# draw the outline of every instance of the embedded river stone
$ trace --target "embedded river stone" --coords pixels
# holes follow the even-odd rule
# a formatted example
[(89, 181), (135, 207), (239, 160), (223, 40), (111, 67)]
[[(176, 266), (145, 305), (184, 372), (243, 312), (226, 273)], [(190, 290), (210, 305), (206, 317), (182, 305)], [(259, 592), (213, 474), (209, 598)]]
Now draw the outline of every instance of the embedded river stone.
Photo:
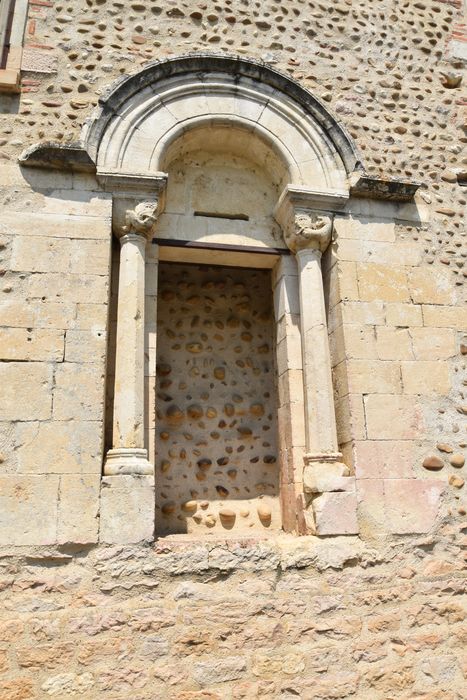
[(437, 471), (443, 468), (444, 464), (443, 460), (435, 455), (430, 455), (425, 458), (423, 462), (423, 467), (429, 470), (433, 471)]
[(271, 280), (267, 271), (161, 263), (159, 267), (159, 296), (157, 337), (156, 466), (156, 531), (158, 535), (184, 533), (211, 534), (277, 530), (281, 527), (278, 475), (275, 377)]

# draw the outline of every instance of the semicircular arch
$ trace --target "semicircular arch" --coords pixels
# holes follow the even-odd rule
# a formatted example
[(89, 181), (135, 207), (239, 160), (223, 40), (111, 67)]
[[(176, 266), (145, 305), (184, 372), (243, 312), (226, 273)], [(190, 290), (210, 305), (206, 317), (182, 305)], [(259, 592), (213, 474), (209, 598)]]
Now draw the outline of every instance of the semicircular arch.
[[(273, 165), (272, 180), (277, 181), (280, 162), (282, 170), (280, 185), (290, 184), (320, 189), (345, 190), (348, 174), (360, 165), (354, 144), (344, 129), (314, 96), (288, 77), (262, 64), (236, 57), (212, 55), (191, 55), (150, 64), (138, 73), (121, 80), (101, 98), (97, 112), (85, 128), (83, 135), (87, 150), (97, 163), (98, 171), (151, 174), (165, 169), (173, 154), (185, 143), (189, 132), (203, 129), (207, 141), (215, 142), (220, 150), (223, 146), (221, 135), (229, 142), (229, 150), (238, 147), (240, 152), (259, 153), (266, 168)], [(216, 129), (216, 139), (209, 137), (209, 127)]]

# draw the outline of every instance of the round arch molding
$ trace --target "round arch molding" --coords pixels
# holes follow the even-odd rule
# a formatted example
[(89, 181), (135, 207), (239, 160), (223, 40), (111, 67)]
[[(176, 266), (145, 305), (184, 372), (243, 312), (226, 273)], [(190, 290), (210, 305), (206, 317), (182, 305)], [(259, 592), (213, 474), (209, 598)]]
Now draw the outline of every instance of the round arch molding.
[(288, 77), (262, 64), (237, 57), (197, 54), (151, 63), (138, 73), (120, 80), (101, 97), (97, 110), (83, 129), (83, 141), (86, 150), (100, 172), (153, 175), (164, 170), (175, 144), (182, 144), (184, 135), (191, 131), (207, 135), (215, 126), (217, 147), (220, 133), (238, 149), (256, 157), (282, 187), (287, 184), (321, 190), (348, 191), (347, 179), (349, 174), (361, 166), (353, 143), (343, 127), (312, 94)]

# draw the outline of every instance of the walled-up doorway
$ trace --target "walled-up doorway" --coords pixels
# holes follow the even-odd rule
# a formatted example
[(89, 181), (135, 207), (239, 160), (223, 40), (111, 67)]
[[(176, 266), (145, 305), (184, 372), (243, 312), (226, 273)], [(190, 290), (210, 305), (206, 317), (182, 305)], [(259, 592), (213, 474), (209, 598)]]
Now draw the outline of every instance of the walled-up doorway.
[(156, 533), (161, 536), (174, 533), (215, 534), (234, 532), (254, 533), (280, 529), (279, 476), (276, 417), (277, 413), (274, 328), (270, 271), (227, 267), (161, 262), (159, 268), (159, 286), (157, 320), (156, 473)]

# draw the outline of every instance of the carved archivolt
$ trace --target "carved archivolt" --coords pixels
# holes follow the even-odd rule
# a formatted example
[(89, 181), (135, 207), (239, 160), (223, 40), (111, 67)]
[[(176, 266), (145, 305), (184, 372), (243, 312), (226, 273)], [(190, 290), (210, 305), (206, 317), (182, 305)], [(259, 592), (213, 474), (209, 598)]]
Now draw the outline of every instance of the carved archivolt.
[[(141, 173), (155, 173), (167, 170), (167, 159), (174, 144), (190, 130), (220, 126), (240, 133), (231, 146), (241, 155), (247, 151), (253, 160), (256, 156), (256, 144), (266, 147), (271, 158), (261, 159), (263, 167), (270, 172), (273, 179), (279, 175), (280, 186), (290, 183), (300, 186), (311, 186), (317, 190), (345, 190), (347, 183), (347, 175), (355, 169), (358, 158), (352, 142), (341, 126), (316, 98), (290, 79), (261, 64), (234, 57), (207, 55), (173, 59), (145, 67), (142, 71), (118, 83), (101, 99), (92, 119), (85, 126), (82, 136), (86, 149), (96, 163), (98, 172)], [(281, 170), (276, 173), (278, 160)]]

